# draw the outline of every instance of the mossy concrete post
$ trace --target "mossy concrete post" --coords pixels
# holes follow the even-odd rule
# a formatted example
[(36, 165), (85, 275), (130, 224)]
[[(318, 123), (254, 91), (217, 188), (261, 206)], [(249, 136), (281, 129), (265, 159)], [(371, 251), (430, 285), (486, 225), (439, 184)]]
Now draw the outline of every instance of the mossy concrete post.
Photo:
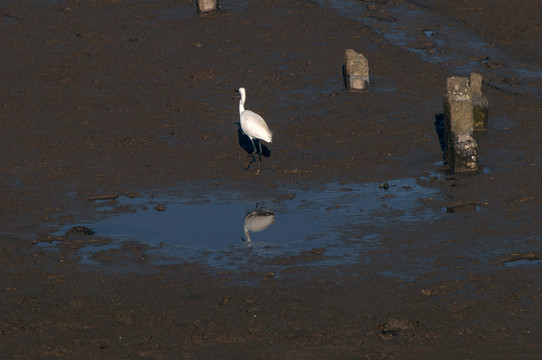
[(464, 77), (451, 77), (447, 79), (447, 91), (444, 97), (444, 125), (446, 149), (446, 159), (451, 171), (455, 173), (478, 171), (477, 144), (473, 137), (473, 109), (468, 78)]
[(488, 103), (487, 99), (483, 96), (481, 88), (482, 84), (482, 75), (477, 73), (471, 72), (469, 78), (469, 83), (471, 94), (471, 98), (473, 106), (473, 113), (474, 131), (487, 131), (488, 115)]
[(218, 0), (197, 0), (198, 8), (198, 13), (201, 15), (212, 13), (217, 11), (218, 9)]
[(351, 92), (359, 92), (368, 91), (369, 87), (369, 68), (368, 61), (362, 53), (357, 53), (352, 49), (347, 49), (345, 52), (345, 78), (347, 90)]

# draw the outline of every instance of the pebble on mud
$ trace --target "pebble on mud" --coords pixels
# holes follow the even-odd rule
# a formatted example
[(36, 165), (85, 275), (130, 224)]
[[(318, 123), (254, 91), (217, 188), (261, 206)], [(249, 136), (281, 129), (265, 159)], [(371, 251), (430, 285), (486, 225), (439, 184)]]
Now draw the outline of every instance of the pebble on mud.
[(220, 305), (225, 305), (231, 303), (231, 298), (228, 296), (224, 296), (221, 300)]
[(433, 290), (431, 289), (423, 289), (421, 290), (422, 294), (423, 294), (427, 296), (434, 296), (435, 294)]
[(96, 233), (88, 227), (80, 226), (75, 226), (66, 231), (66, 234), (75, 234), (92, 235)]
[(324, 254), (327, 250), (328, 249), (322, 248), (314, 248), (310, 250), (310, 254), (318, 256)]
[(290, 194), (292, 193), (288, 194), (282, 195), (272, 200), (275, 202), (280, 202), (288, 200), (292, 200), (297, 196), (294, 194)]
[(476, 211), (478, 210), (478, 207), (481, 203), (473, 201), (469, 202), (467, 202), (454, 204), (452, 205), (446, 206), (445, 211), (449, 213), (466, 213)]
[(418, 322), (406, 319), (391, 319), (383, 323), (380, 327), (380, 332), (382, 336), (381, 339), (387, 340), (399, 335), (403, 331), (415, 327)]
[(166, 211), (166, 206), (164, 205), (158, 204), (154, 206), (154, 208), (155, 210), (160, 212), (165, 211)]

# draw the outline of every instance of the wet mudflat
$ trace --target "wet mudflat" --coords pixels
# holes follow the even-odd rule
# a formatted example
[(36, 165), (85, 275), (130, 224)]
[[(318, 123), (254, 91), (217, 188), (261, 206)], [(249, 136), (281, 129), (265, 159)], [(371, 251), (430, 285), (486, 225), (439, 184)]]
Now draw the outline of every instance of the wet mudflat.
[[(15, 2), (0, 2), (0, 52), (10, 54), (0, 66), (2, 82), (0, 148), (2, 154), (0, 235), (2, 267), (0, 321), (1, 350), (9, 358), (59, 357), (236, 358), (536, 358), (540, 352), (541, 288), (540, 246), (542, 183), (539, 116), (541, 87), (535, 75), (540, 68), (540, 4), (528, 1), (521, 9), (503, 2), (315, 1), (222, 1), (221, 13), (200, 19), (191, 1)], [(446, 76), (465, 75), (473, 69), (484, 74), (484, 94), (491, 101), (488, 133), (477, 134), (482, 172), (472, 175), (446, 174), (435, 121), (441, 111)], [(262, 114), (275, 134), (263, 158), (261, 177), (255, 176), (255, 164), (246, 172), (246, 139), (239, 133), (236, 88), (247, 87), (247, 108)], [(371, 92), (363, 94), (346, 94), (342, 77), (344, 49), (351, 47), (366, 54), (371, 68)], [(343, 12), (345, 2), (356, 10)]]

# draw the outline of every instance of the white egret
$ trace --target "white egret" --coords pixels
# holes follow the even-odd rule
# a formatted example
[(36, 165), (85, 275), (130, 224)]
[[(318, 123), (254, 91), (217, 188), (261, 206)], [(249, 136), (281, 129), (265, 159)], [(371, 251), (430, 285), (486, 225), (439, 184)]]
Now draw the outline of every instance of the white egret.
[[(259, 159), (257, 175), (259, 175), (261, 164), (261, 155), (262, 153), (261, 140), (271, 143), (272, 141), (272, 133), (269, 129), (265, 121), (261, 116), (254, 112), (249, 110), (245, 110), (244, 105), (246, 98), (246, 89), (242, 87), (238, 89), (238, 91), (241, 97), (239, 104), (240, 120), (241, 129), (250, 139), (254, 148), (254, 152), (258, 152), (253, 139), (258, 139), (260, 149), (259, 154)], [(247, 164), (247, 169), (251, 155), (253, 159), (253, 156), (250, 152)]]

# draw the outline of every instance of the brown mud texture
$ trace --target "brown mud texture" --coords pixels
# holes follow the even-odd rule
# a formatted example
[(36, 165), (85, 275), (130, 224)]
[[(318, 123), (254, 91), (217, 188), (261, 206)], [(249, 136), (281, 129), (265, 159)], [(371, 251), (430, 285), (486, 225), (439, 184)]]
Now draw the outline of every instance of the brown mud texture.
[[(488, 132), (478, 135), (479, 157), (484, 170), (472, 175), (427, 175), (438, 171), (442, 155), (434, 117), (441, 113), (446, 77), (459, 75), (442, 64), (429, 63), (406, 48), (389, 41), (375, 29), (341, 15), (320, 3), (301, 0), (222, 1), (218, 13), (199, 17), (193, 0), (9, 1), (0, 1), (0, 310), (0, 357), (8, 359), (66, 358), (235, 359), (536, 359), (542, 354), (542, 250), (542, 171), (540, 80), (526, 93), (522, 77), (485, 77), (483, 91), (490, 103)], [(421, 231), (395, 230), (393, 218), (383, 240), (390, 249), (404, 249), (400, 256), (388, 257), (385, 251), (375, 251), (354, 264), (310, 266), (312, 260), (327, 255), (322, 249), (265, 260), (279, 267), (280, 274), (256, 263), (248, 270), (215, 269), (199, 263), (152, 263), (148, 245), (134, 242), (97, 254), (98, 267), (83, 264), (78, 250), (90, 244), (100, 246), (113, 241), (81, 228), (61, 237), (51, 235), (55, 227), (78, 224), (97, 215), (96, 198), (111, 201), (120, 194), (145, 194), (178, 187), (202, 197), (216, 190), (279, 195), (287, 187), (317, 188), (325, 183), (383, 183), (390, 178), (423, 178), (441, 194), (423, 201), (428, 208), (454, 211)], [(541, 67), (542, 4), (539, 0), (366, 1), (356, 3), (382, 24), (401, 23), (402, 17), (388, 13), (400, 5), (437, 15), (466, 29), (530, 68)], [(246, 144), (238, 131), (238, 98), (234, 91), (243, 85), (248, 91), (247, 107), (262, 114), (275, 134), (257, 177), (253, 165), (245, 172)], [(370, 92), (351, 94), (345, 91), (342, 70), (345, 48), (363, 52), (370, 64)], [(434, 51), (424, 23), (406, 25), (419, 29), (418, 51)], [(432, 263), (411, 277), (396, 275), (389, 269), (414, 268), (421, 258)], [(463, 62), (484, 62), (493, 69), (506, 69), (507, 63), (474, 55)], [(485, 240), (493, 238), (517, 243), (503, 250)], [(466, 250), (479, 243), (487, 248), (486, 256)], [(38, 246), (55, 238), (56, 249)], [(352, 226), (361, 236), (366, 228)]]

